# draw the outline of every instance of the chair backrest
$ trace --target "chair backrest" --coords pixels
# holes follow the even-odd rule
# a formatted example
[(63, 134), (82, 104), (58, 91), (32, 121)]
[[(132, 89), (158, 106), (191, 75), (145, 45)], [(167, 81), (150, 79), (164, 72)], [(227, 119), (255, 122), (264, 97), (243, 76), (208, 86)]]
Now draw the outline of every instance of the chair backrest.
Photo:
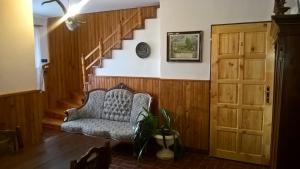
[(106, 142), (104, 146), (99, 148), (95, 147), (90, 148), (89, 151), (78, 160), (71, 161), (71, 165), (70, 169), (109, 169), (109, 166), (111, 162), (111, 148), (109, 142)]
[(12, 146), (7, 148), (11, 148), (12, 153), (13, 152), (15, 152), (19, 151), (19, 149), (23, 148), (23, 142), (20, 128), (18, 125), (15, 130), (0, 130), (1, 139), (3, 139), (3, 141), (0, 140), (0, 143), (5, 142), (8, 144), (6, 145), (10, 145)]

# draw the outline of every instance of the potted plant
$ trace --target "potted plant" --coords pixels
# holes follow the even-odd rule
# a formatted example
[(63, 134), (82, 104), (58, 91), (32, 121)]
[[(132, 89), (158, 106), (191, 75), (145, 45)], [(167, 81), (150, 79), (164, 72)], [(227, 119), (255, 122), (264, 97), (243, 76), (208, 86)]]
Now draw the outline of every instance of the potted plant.
[[(183, 148), (180, 140), (180, 136), (178, 132), (172, 128), (173, 120), (171, 117), (169, 112), (165, 109), (160, 109), (161, 119), (161, 124), (159, 120), (159, 116), (155, 116), (150, 110), (144, 109), (144, 111), (140, 112), (137, 118), (134, 132), (135, 132), (134, 144), (135, 146), (135, 151), (139, 160), (141, 159), (147, 148), (150, 139), (155, 138), (157, 143), (163, 147), (160, 151), (156, 154), (158, 158), (163, 159), (179, 159), (183, 154)], [(168, 148), (172, 145), (173, 151)]]

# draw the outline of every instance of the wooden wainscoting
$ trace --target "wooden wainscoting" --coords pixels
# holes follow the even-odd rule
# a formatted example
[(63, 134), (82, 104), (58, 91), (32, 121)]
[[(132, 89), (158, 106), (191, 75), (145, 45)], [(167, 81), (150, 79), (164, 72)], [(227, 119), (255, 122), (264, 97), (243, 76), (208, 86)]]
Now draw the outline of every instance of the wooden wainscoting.
[(168, 80), (156, 78), (134, 77), (123, 77), (100, 76), (92, 78), (92, 88), (102, 88), (107, 89), (112, 87), (121, 82), (127, 85), (131, 88), (137, 91), (144, 91), (150, 93), (154, 98), (154, 111), (157, 112), (159, 107), (165, 108), (174, 113), (175, 127), (182, 135), (182, 140), (185, 146), (196, 149), (208, 151), (209, 143), (209, 93), (210, 85), (209, 81), (193, 80)]
[(30, 91), (11, 94), (5, 95), (0, 95), (0, 127), (7, 129), (14, 129), (18, 124), (21, 128), (22, 136), (23, 136), (24, 146), (39, 143), (42, 139), (42, 129), (41, 124), (43, 109), (43, 94), (39, 91), (33, 90), (35, 91)]
[[(51, 63), (47, 74), (47, 86), (49, 107), (55, 107), (58, 100), (68, 98), (70, 93), (76, 91), (82, 91), (83, 87), (81, 65), (81, 56), (86, 55), (99, 44), (99, 41), (104, 39), (117, 29), (120, 22), (125, 20), (134, 13), (137, 9), (126, 9), (120, 10), (102, 12), (83, 14), (78, 16), (80, 20), (86, 22), (74, 31), (69, 31), (64, 24), (59, 25), (58, 27), (48, 33), (49, 45), (49, 59)], [(151, 18), (156, 17), (156, 10), (158, 6), (152, 6), (148, 7), (142, 7), (141, 10), (142, 19)], [(49, 18), (48, 23), (49, 29), (60, 18)]]
[(165, 80), (161, 79), (160, 82), (160, 96), (159, 94), (160, 107), (166, 108), (174, 113), (175, 126), (177, 130), (181, 133), (183, 143), (188, 147), (204, 150), (208, 150), (209, 144), (209, 93), (210, 85), (209, 81), (193, 80)]

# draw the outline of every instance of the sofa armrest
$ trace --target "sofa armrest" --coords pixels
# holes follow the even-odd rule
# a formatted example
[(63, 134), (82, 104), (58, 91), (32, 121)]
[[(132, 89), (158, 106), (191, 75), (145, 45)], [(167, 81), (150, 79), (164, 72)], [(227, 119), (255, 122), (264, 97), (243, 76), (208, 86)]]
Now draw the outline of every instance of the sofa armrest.
[[(145, 93), (136, 93), (134, 96), (133, 101), (131, 113), (130, 122), (132, 125), (133, 126), (135, 125), (137, 118), (140, 113), (140, 112), (144, 112), (144, 108), (145, 109), (149, 110), (151, 106), (152, 101), (152, 97), (149, 94)], [(139, 117), (142, 118), (142, 116)], [(140, 118), (139, 120), (141, 120)]]
[(79, 112), (77, 108), (72, 108), (70, 109), (69, 109), (65, 111), (65, 115), (64, 122), (75, 120), (80, 118)]

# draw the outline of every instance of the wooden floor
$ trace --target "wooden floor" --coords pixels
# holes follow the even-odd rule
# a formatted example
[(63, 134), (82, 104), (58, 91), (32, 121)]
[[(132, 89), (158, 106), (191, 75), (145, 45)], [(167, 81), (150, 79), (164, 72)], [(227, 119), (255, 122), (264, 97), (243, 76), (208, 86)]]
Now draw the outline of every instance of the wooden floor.
[[(111, 169), (268, 169), (267, 167), (255, 165), (233, 161), (215, 158), (207, 157), (209, 156), (203, 154), (192, 152), (186, 152), (184, 158), (178, 161), (164, 161), (156, 159), (154, 153), (150, 152), (146, 155), (144, 159), (139, 164), (136, 160), (132, 155), (132, 151), (131, 146), (127, 145), (116, 146), (113, 150), (113, 156), (112, 160)], [(47, 131), (44, 135), (44, 139), (50, 138), (57, 133), (54, 131)]]

